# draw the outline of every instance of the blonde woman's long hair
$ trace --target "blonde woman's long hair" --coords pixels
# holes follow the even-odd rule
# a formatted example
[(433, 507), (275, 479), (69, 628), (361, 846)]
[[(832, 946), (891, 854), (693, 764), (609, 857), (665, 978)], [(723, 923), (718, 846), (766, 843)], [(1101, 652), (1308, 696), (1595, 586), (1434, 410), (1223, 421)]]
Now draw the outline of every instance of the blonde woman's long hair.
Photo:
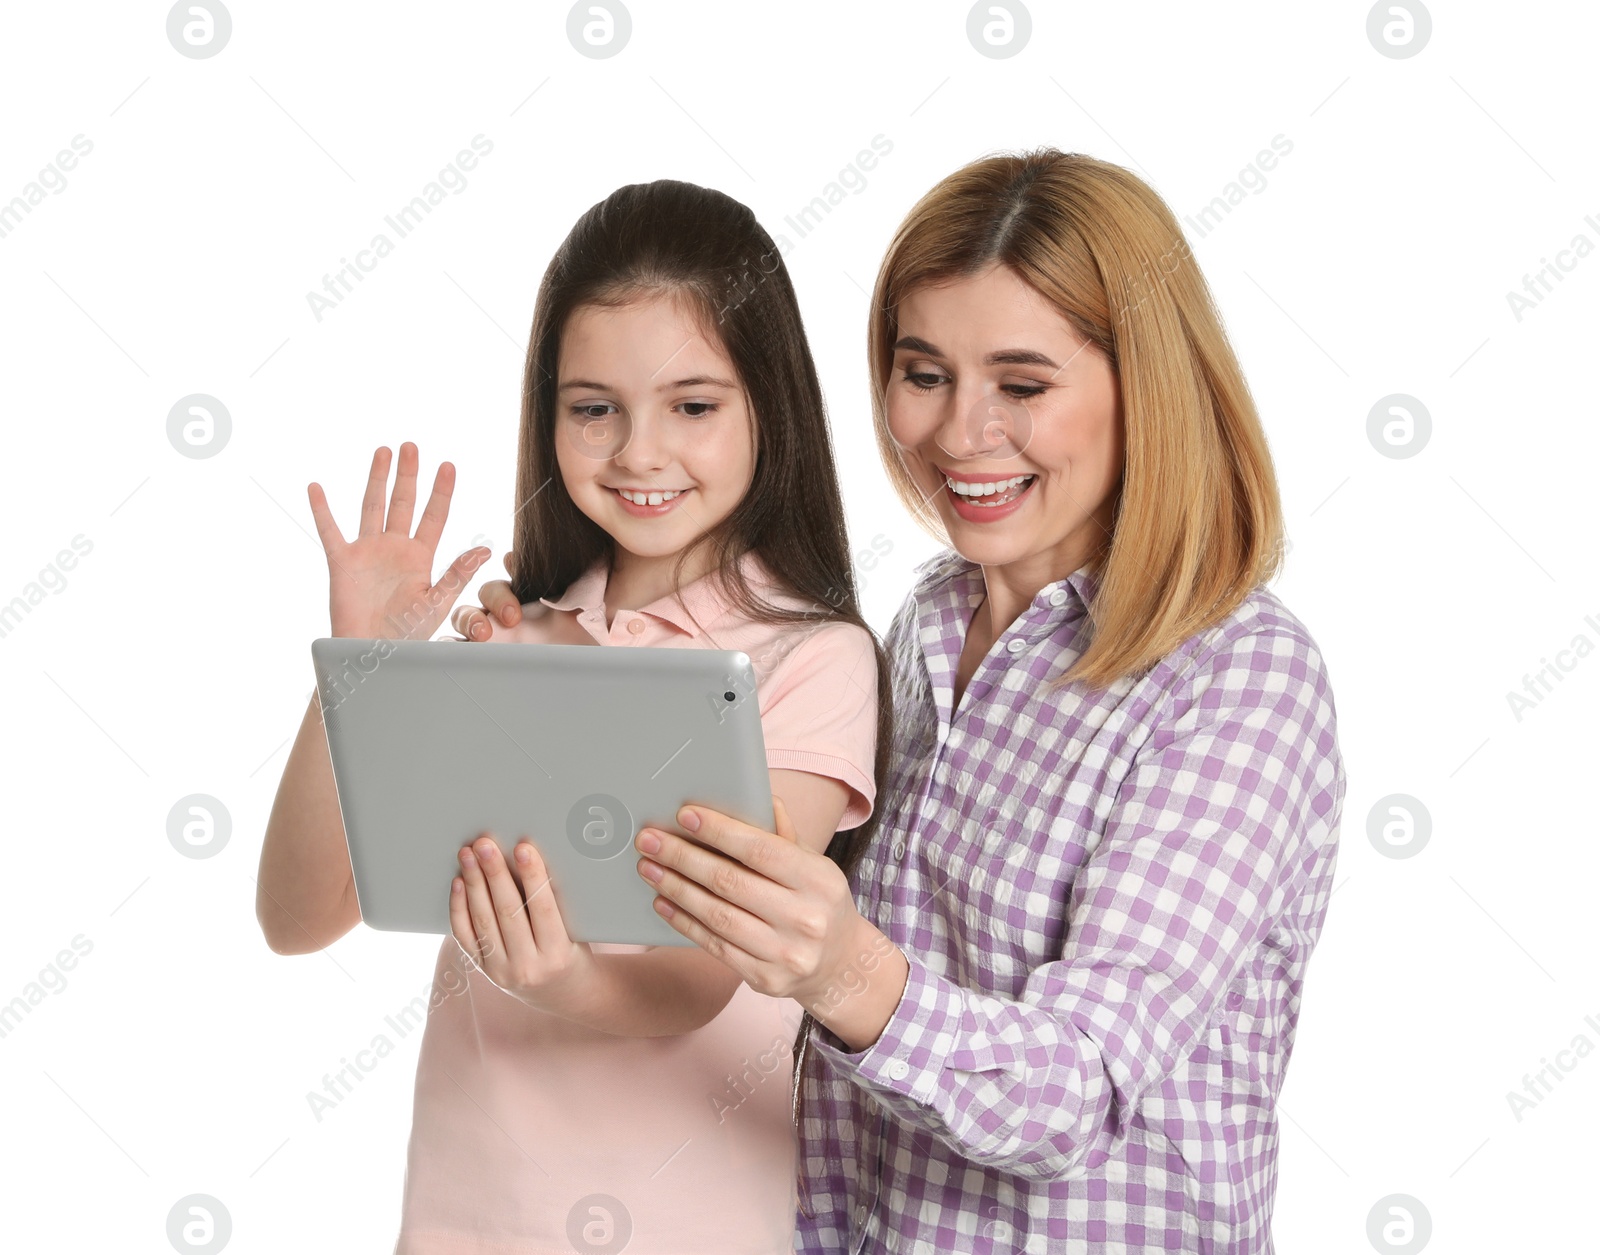
[(1090, 644), (1062, 678), (1099, 689), (1148, 668), (1183, 641), (1227, 617), (1256, 586), (1274, 577), (1282, 562), (1282, 513), (1269, 450), (1254, 404), (1204, 278), (1171, 210), (1145, 182), (1118, 166), (1080, 154), (1043, 150), (978, 159), (942, 180), (915, 205), (894, 236), (877, 277), (870, 316), (869, 347), (876, 439), (890, 480), (913, 517), (937, 540), (950, 544), (941, 519), (907, 469), (887, 428), (885, 399), (892, 366), (899, 303), (915, 288), (958, 280), (1003, 263), (1046, 299), (1108, 360), (1118, 380), (1123, 412), (1125, 461), (1116, 494), (1114, 523), (1089, 562), (1096, 579)]

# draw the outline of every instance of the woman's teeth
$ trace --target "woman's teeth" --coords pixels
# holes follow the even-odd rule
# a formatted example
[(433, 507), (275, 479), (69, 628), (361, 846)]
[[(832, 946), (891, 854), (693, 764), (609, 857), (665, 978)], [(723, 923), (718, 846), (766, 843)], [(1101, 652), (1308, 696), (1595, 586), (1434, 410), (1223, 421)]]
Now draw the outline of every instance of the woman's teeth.
[(644, 492), (625, 489), (615, 490), (625, 499), (633, 503), (643, 505), (658, 505), (671, 500), (685, 490), (653, 491)]
[[(956, 494), (968, 500), (968, 504), (984, 506), (998, 505), (1014, 499), (1036, 477), (1032, 475), (1021, 475), (997, 481), (959, 481), (945, 475), (946, 485)], [(994, 496), (995, 500), (978, 500)]]

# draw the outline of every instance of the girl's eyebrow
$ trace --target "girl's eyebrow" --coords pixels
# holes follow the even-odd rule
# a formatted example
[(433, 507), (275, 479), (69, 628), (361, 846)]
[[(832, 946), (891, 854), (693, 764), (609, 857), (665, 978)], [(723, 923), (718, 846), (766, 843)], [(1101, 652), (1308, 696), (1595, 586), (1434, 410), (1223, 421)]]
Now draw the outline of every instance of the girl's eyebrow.
[(712, 386), (735, 390), (740, 386), (736, 383), (719, 377), (704, 375), (697, 375), (657, 385), (657, 391), (699, 386)]
[[(1044, 354), (1034, 350), (1016, 348), (998, 350), (985, 355), (982, 364), (989, 365), (1001, 364), (1036, 365), (1058, 370), (1057, 364)], [(912, 336), (904, 336), (893, 345), (893, 350), (905, 350), (939, 358), (944, 356), (942, 351), (930, 343)]]
[[(738, 385), (731, 381), (713, 376), (700, 375), (658, 384), (656, 391), (662, 391), (693, 386), (715, 386), (737, 391)], [(559, 386), (558, 391), (577, 389), (600, 391), (612, 391), (611, 386), (600, 382), (582, 379), (564, 381)]]

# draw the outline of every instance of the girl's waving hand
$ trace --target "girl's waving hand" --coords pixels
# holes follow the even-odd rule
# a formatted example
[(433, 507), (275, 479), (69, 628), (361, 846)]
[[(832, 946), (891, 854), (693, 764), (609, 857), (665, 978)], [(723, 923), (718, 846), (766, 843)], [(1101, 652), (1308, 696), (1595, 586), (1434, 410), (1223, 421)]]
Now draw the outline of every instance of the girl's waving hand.
[(490, 555), (482, 546), (460, 554), (435, 585), (431, 579), (434, 556), (448, 514), (456, 472), (451, 462), (440, 463), (431, 495), (413, 535), (411, 525), (415, 505), (419, 456), (415, 443), (401, 444), (398, 473), (385, 517), (384, 498), (392, 452), (383, 446), (374, 453), (356, 538), (347, 542), (332, 516), (322, 487), (313, 481), (308, 487), (309, 502), (329, 566), (331, 634), (338, 637), (426, 639), (436, 631), (473, 574)]

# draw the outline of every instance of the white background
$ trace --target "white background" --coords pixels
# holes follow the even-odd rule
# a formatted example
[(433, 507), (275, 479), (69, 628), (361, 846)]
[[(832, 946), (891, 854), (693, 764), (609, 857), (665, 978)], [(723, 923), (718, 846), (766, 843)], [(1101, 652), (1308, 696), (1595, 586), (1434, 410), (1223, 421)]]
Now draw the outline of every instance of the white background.
[[(1574, 669), (1519, 720), (1506, 697), (1580, 635), (1599, 645), (1593, 371), (1600, 256), (1586, 257), (1519, 320), (1506, 296), (1581, 233), (1600, 244), (1591, 80), (1596, 16), (1578, 5), (1433, 4), (1430, 41), (1412, 58), (1382, 56), (1367, 39), (1365, 4), (1033, 4), (1031, 41), (1010, 59), (982, 57), (966, 39), (967, 3), (663, 4), (631, 0), (632, 38), (612, 59), (583, 57), (566, 38), (566, 4), (338, 5), (233, 3), (231, 40), (207, 60), (174, 51), (161, 4), (8, 5), (0, 32), (0, 204), (24, 190), (80, 134), (94, 149), (0, 241), (0, 401), (5, 437), (0, 604), (24, 593), (76, 535), (93, 548), (0, 642), (4, 690), (7, 842), (0, 1003), (21, 995), (79, 934), (93, 949), (0, 1040), (7, 1249), (166, 1251), (168, 1210), (194, 1192), (226, 1205), (236, 1252), (388, 1251), (397, 1224), (418, 1032), (318, 1122), (305, 1097), (427, 986), (436, 939), (357, 930), (319, 956), (274, 957), (254, 923), (254, 875), (269, 804), (312, 683), (308, 641), (328, 631), (325, 569), (304, 492), (316, 478), (350, 531), (373, 447), (416, 439), (427, 476), (447, 457), (460, 476), (438, 566), (479, 538), (508, 549), (522, 357), (539, 275), (578, 213), (620, 184), (670, 176), (725, 189), (795, 246), (787, 254), (826, 389), (856, 548), (882, 534), (893, 553), (863, 579), (870, 619), (885, 629), (917, 562), (934, 551), (888, 491), (871, 438), (864, 347), (868, 292), (892, 228), (933, 182), (985, 152), (1047, 144), (1127, 164), (1191, 218), (1281, 133), (1293, 151), (1210, 233), (1190, 232), (1271, 437), (1294, 552), (1276, 589), (1321, 644), (1331, 670), (1349, 779), (1337, 891), (1313, 962), (1283, 1101), (1276, 1246), (1295, 1255), (1368, 1250), (1368, 1212), (1396, 1192), (1422, 1203), (1437, 1251), (1571, 1250), (1594, 1239), (1578, 1199), (1592, 1195), (1600, 1057), (1568, 1054), (1554, 1092), (1516, 1118), (1506, 1095), (1580, 1037), (1600, 1048), (1600, 967), (1591, 936), (1596, 820), (1579, 802), (1594, 770), (1597, 656), (1562, 655)], [(320, 323), (305, 298), (480, 133), (494, 151)], [(191, 392), (217, 396), (232, 414), (232, 438), (214, 458), (181, 457), (165, 435), (168, 409)], [(1367, 439), (1368, 410), (1394, 392), (1425, 404), (1433, 435), (1413, 458), (1384, 457)], [(192, 792), (222, 801), (233, 831), (213, 858), (184, 858), (167, 839), (168, 811)], [(1433, 836), (1413, 858), (1388, 858), (1367, 836), (1374, 803), (1398, 792), (1426, 807)], [(893, 152), (804, 240), (783, 225), (881, 133)]]

